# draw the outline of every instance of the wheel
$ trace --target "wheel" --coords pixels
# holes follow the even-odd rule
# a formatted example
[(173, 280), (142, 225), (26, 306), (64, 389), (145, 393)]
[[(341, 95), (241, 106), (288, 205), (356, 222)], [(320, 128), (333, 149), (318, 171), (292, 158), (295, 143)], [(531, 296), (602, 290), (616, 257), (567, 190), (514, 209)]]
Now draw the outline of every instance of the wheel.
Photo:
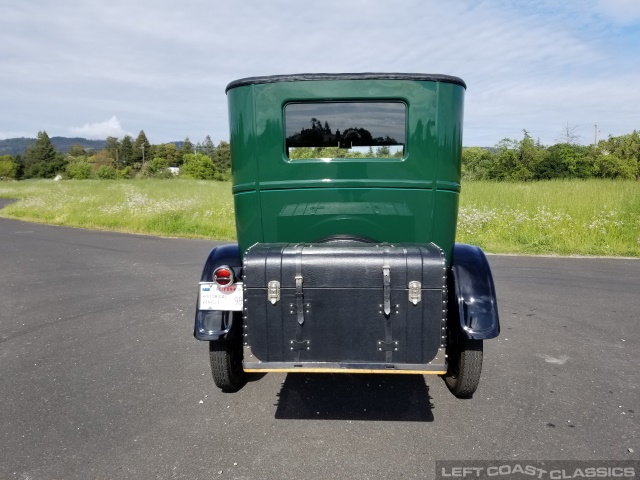
[(448, 354), (449, 366), (447, 374), (444, 377), (445, 382), (450, 391), (458, 398), (471, 398), (475, 392), (478, 386), (482, 369), (483, 351), (483, 341), (469, 339), (461, 334), (457, 334), (449, 343)]
[(240, 338), (218, 341), (209, 341), (209, 352), (211, 369), (214, 382), (218, 388), (225, 392), (231, 392), (236, 391), (243, 386), (246, 380), (245, 373), (242, 367), (242, 346)]

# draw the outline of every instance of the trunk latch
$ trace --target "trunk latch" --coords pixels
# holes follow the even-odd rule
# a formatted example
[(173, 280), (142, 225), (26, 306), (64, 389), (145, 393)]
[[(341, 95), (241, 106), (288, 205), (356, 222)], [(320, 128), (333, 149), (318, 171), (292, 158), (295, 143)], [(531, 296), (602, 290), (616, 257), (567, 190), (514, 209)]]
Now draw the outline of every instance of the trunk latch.
[(417, 281), (411, 281), (408, 285), (408, 297), (409, 301), (415, 305), (421, 301), (421, 282)]
[(280, 299), (280, 282), (276, 281), (268, 281), (268, 289), (267, 296), (268, 294), (268, 299), (274, 306)]

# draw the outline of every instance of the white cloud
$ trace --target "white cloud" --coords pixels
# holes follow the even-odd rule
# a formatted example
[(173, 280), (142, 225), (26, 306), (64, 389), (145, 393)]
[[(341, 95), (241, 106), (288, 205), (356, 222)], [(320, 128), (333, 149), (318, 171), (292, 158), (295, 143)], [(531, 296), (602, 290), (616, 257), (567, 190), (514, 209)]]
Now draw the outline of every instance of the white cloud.
[(601, 13), (618, 23), (625, 24), (630, 24), (640, 21), (640, 1), (636, 0), (598, 0), (598, 8)]
[(46, 130), (50, 135), (65, 130), (78, 135), (104, 138), (109, 135), (121, 137), (125, 133), (117, 118), (68, 129), (68, 125), (81, 125), (88, 119), (105, 119), (117, 112), (122, 122), (137, 133), (142, 128), (151, 140), (166, 142), (188, 137), (201, 141), (208, 133), (215, 140), (228, 138), (226, 83), (245, 76), (313, 72), (361, 72), (365, 71), (443, 73), (460, 76), (468, 83), (465, 111), (465, 142), (492, 144), (505, 136), (520, 135), (522, 127), (540, 133), (542, 142), (551, 142), (564, 122), (604, 125), (603, 135), (619, 132), (604, 126), (617, 124), (622, 133), (638, 128), (637, 115), (631, 107), (640, 103), (640, 90), (632, 88), (640, 74), (636, 52), (640, 51), (640, 36), (627, 24), (640, 19), (640, 0), (538, 0), (534, 2), (499, 0), (444, 2), (433, 0), (359, 0), (348, 2), (340, 0), (307, 3), (288, 0), (229, 2), (182, 1), (179, 10), (170, 0), (109, 0), (69, 0), (55, 4), (42, 0), (8, 3), (0, 19), (0, 54), (5, 68), (0, 69), (0, 106), (11, 115), (0, 116), (0, 132)]
[(70, 133), (75, 136), (78, 136), (90, 139), (105, 139), (109, 136), (120, 138), (124, 137), (127, 134), (121, 126), (116, 116), (112, 116), (111, 118), (103, 122), (92, 123), (88, 123), (80, 127), (74, 127), (70, 128)]

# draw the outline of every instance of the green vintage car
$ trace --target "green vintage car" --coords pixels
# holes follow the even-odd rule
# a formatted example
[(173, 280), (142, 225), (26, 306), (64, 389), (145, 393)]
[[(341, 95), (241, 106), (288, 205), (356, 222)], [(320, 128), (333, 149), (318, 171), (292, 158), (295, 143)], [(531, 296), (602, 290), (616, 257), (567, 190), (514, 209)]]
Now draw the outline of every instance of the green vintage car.
[(499, 321), (493, 280), (486, 257), (478, 247), (455, 243), (459, 193), (465, 83), (457, 77), (431, 74), (361, 73), (357, 74), (305, 74), (244, 78), (227, 85), (231, 139), (232, 179), (238, 243), (214, 247), (206, 261), (200, 281), (194, 333), (197, 339), (209, 342), (213, 380), (223, 391), (235, 391), (244, 384), (246, 372), (302, 372), (440, 374), (456, 397), (471, 397), (478, 386), (482, 363), (483, 341), (499, 335)]

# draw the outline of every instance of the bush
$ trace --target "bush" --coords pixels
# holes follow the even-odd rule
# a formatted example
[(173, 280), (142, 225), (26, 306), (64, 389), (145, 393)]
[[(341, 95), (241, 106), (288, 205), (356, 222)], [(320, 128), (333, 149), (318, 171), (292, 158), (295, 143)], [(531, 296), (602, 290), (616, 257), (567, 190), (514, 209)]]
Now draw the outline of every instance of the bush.
[(622, 159), (612, 153), (607, 155), (598, 155), (595, 160), (594, 169), (595, 176), (603, 178), (616, 179), (635, 179), (638, 167), (636, 159)]
[(232, 177), (231, 169), (229, 168), (223, 172), (218, 174), (219, 179), (218, 177), (217, 179), (223, 181), (230, 181)]
[(120, 179), (129, 179), (131, 176), (132, 168), (131, 166), (127, 166), (124, 168), (116, 171), (117, 178)]
[(140, 170), (138, 176), (142, 178), (173, 178), (173, 174), (168, 170), (169, 162), (164, 158), (157, 157), (148, 162), (145, 163)]
[(188, 154), (184, 156), (184, 163), (181, 169), (181, 173), (185, 176), (197, 179), (211, 179), (209, 180), (219, 179), (214, 163), (208, 156), (198, 153), (194, 154)]
[(557, 144), (547, 148), (536, 169), (537, 179), (566, 179), (573, 178), (586, 179), (592, 176), (593, 165), (592, 156), (589, 155), (590, 147), (568, 144)]
[(489, 179), (492, 166), (493, 158), (492, 154), (488, 149), (477, 147), (464, 148), (462, 152), (462, 178), (469, 180), (482, 180)]
[(73, 161), (68, 164), (65, 169), (66, 176), (71, 179), (78, 179), (76, 180), (89, 179), (92, 175), (92, 166), (85, 160), (81, 160), (77, 161)]
[(17, 175), (18, 165), (13, 159), (10, 155), (5, 155), (0, 157), (0, 179), (15, 179)]
[(109, 165), (103, 165), (98, 168), (98, 169), (96, 173), (97, 177), (101, 179), (116, 179), (117, 177), (117, 173), (114, 167)]

